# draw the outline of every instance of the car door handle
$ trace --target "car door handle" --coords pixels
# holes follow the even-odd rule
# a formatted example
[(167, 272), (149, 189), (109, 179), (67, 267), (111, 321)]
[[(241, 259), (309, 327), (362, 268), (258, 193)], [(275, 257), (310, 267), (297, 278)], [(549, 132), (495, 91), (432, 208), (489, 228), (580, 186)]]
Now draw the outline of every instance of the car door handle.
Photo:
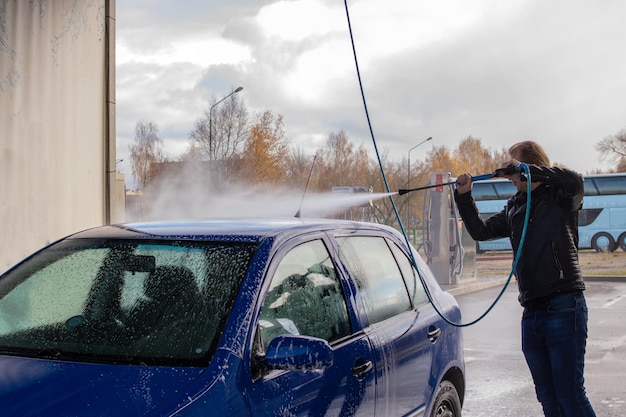
[(428, 337), (431, 342), (434, 342), (441, 334), (441, 329), (439, 328), (431, 328), (428, 333)]
[(353, 376), (360, 380), (365, 377), (364, 376), (364, 375), (373, 369), (373, 365), (372, 361), (367, 361), (354, 367), (352, 371)]

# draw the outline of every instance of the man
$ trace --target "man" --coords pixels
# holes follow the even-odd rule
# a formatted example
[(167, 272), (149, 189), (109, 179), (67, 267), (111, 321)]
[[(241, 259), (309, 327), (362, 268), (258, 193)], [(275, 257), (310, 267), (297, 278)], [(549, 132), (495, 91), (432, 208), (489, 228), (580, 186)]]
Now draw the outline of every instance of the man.
[[(588, 312), (583, 292), (585, 288), (578, 261), (578, 216), (584, 193), (582, 176), (572, 170), (550, 166), (550, 161), (542, 147), (535, 142), (525, 141), (513, 145), (509, 150), (510, 159), (496, 173), (512, 181), (518, 191), (507, 203), (503, 210), (483, 221), (480, 217), (471, 195), (472, 179), (468, 173), (458, 177), (455, 198), (461, 216), (472, 238), (476, 240), (509, 237), (515, 254), (522, 251), (515, 273), (519, 290), (519, 301), (524, 308), (522, 319), (522, 348), (534, 382), (536, 394), (546, 417), (596, 417), (584, 389), (584, 359), (587, 335)], [(520, 162), (528, 165), (531, 182), (531, 202), (530, 217), (523, 247), (521, 240), (524, 227), (527, 201), (527, 178), (520, 168)]]

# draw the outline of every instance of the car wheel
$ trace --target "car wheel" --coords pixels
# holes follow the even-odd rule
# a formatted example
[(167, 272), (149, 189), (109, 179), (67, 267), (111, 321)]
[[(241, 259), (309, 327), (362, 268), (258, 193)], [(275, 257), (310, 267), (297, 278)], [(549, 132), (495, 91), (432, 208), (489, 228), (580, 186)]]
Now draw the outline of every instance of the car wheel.
[(618, 241), (619, 245), (622, 250), (626, 251), (626, 231), (619, 236)]
[(600, 232), (595, 234), (592, 238), (591, 243), (592, 248), (599, 252), (613, 252), (617, 246), (615, 241), (613, 237), (609, 233), (605, 232)]
[(431, 412), (430, 417), (461, 417), (461, 405), (458, 393), (454, 385), (448, 381), (442, 381), (438, 388), (433, 407)]

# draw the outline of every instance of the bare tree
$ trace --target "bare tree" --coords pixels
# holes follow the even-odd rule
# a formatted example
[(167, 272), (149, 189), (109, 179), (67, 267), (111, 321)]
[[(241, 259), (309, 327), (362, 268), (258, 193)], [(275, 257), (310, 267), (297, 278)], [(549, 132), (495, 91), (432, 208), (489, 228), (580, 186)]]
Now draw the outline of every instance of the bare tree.
[(606, 160), (615, 164), (616, 164), (616, 170), (620, 172), (626, 168), (626, 129), (622, 129), (614, 135), (608, 136), (606, 137), (596, 144), (596, 149), (601, 155), (601, 159)]
[(128, 146), (131, 153), (131, 167), (134, 178), (139, 189), (144, 189), (150, 180), (151, 169), (151, 165), (156, 162), (163, 162), (167, 160), (161, 146), (161, 141), (158, 135), (158, 125), (152, 121), (144, 120), (137, 123), (135, 129), (135, 143)]
[(179, 162), (196, 161), (203, 161), (203, 156), (201, 150), (197, 142), (192, 142), (184, 153), (179, 156)]
[(294, 188), (303, 190), (306, 188), (309, 190), (315, 189), (314, 178), (312, 174), (311, 177), (312, 183), (309, 183), (307, 188), (307, 181), (309, 181), (309, 173), (313, 174), (319, 170), (319, 166), (317, 158), (314, 154), (313, 156), (307, 154), (301, 147), (292, 147), (287, 163), (286, 171), (287, 179), (287, 185), (293, 186)]
[(206, 160), (226, 160), (232, 157), (237, 153), (242, 151), (242, 147), (247, 137), (249, 128), (248, 123), (248, 112), (242, 100), (236, 95), (232, 95), (217, 107), (217, 101), (214, 96), (209, 104), (209, 109), (204, 112), (204, 116), (195, 123), (194, 129), (190, 132), (189, 136), (197, 147), (196, 152)]

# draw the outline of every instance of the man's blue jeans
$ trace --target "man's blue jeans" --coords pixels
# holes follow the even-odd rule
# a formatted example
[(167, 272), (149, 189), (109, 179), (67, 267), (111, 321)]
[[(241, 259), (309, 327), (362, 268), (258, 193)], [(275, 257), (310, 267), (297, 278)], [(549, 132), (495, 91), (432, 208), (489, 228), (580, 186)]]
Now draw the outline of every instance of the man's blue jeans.
[(546, 301), (524, 308), (522, 320), (522, 349), (534, 381), (536, 394), (546, 417), (587, 417), (595, 415), (586, 394), (584, 386), (584, 359), (586, 346), (588, 311), (582, 291), (561, 294), (553, 297)]

